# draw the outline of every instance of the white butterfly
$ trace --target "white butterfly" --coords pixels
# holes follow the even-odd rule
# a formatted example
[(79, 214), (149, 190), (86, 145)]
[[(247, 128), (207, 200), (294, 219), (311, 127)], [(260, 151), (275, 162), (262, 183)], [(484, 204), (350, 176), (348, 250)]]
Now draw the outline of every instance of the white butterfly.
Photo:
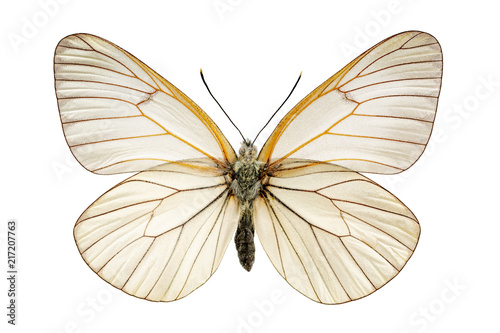
[(235, 239), (241, 263), (249, 271), (253, 262), (253, 234), (255, 226), (261, 244), (277, 270), (292, 287), (316, 302), (334, 304), (359, 299), (379, 289), (399, 273), (413, 253), (419, 237), (420, 229), (417, 219), (408, 208), (390, 193), (358, 172), (394, 174), (409, 168), (421, 155), (429, 139), (433, 125), (442, 78), (442, 54), (439, 44), (431, 35), (415, 30), (389, 37), (362, 54), (309, 94), (282, 119), (259, 153), (250, 141), (244, 140), (238, 156), (210, 117), (177, 88), (129, 53), (104, 39), (88, 34), (71, 35), (61, 40), (55, 51), (54, 65), (56, 94), (65, 137), (74, 156), (88, 170), (97, 174), (138, 173), (115, 186), (94, 202), (79, 218), (74, 229), (75, 240), (82, 257), (92, 270), (109, 283), (131, 295), (153, 301), (172, 301), (184, 297), (203, 284), (215, 272), (240, 220)]

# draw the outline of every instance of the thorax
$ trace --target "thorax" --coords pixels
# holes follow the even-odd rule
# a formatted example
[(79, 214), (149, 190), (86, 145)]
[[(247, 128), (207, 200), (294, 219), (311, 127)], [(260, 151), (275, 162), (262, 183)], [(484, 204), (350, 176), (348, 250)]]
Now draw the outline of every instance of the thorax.
[(262, 170), (262, 162), (257, 161), (257, 152), (256, 148), (249, 140), (245, 140), (242, 145), (239, 151), (239, 155), (237, 160), (233, 165), (234, 177), (231, 185), (231, 189), (242, 205), (251, 205), (261, 189), (260, 179)]

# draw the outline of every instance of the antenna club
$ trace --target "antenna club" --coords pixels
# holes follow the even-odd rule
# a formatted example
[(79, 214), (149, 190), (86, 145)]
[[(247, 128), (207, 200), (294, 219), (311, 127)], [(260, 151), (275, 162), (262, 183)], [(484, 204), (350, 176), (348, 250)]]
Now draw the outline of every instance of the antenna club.
[(267, 122), (257, 134), (253, 141), (252, 140), (252, 145), (253, 145), (260, 134), (263, 130), (270, 122), (273, 118), (278, 112), (281, 108), (286, 102), (289, 98), (295, 89), (297, 85), (300, 80), (302, 73), (302, 71), (301, 71), (298, 78), (289, 94), (278, 108), (269, 119)]

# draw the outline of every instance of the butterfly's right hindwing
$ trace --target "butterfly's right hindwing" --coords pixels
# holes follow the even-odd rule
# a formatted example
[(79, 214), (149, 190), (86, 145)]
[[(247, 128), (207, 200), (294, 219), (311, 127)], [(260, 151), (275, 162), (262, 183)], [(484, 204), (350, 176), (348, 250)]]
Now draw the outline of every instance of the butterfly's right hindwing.
[(420, 228), (416, 218), (408, 208), (390, 193), (374, 182), (356, 172), (342, 167), (324, 163), (284, 160), (279, 171), (275, 171), (264, 186), (263, 195), (255, 201), (255, 227), (261, 244), (277, 270), (291, 286), (314, 301), (327, 304), (338, 304), (361, 298), (379, 289), (399, 273), (413, 253), (419, 238)]

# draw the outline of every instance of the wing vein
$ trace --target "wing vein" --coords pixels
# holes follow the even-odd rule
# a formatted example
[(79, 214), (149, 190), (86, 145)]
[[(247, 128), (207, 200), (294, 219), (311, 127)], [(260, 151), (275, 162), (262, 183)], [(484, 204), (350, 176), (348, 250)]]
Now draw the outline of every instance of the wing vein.
[[(343, 213), (349, 215), (366, 224), (372, 227), (385, 234), (399, 243), (408, 249), (412, 252), (414, 251), (398, 239), (392, 235), (378, 227), (356, 216), (350, 213), (344, 211), (340, 211)], [(355, 237), (353, 236), (351, 235), (351, 237)]]
[[(318, 299), (320, 299), (318, 293), (317, 293), (313, 283), (304, 263), (297, 250), (291, 241), (283, 226), (278, 217), (272, 206), (269, 202), (267, 198), (268, 197), (264, 197), (268, 206), (272, 211), (279, 226), (289, 243), (300, 262), (308, 279), (309, 283), (315, 294)], [(286, 209), (288, 207), (285, 205), (271, 193), (269, 192), (265, 192), (270, 195), (275, 199), (279, 201)], [(285, 266), (283, 265), (284, 276), (286, 276), (285, 271)], [(281, 250), (280, 252), (280, 258), (282, 261)]]
[[(365, 88), (383, 84), (396, 82), (403, 81), (427, 80), (440, 79), (442, 79), (439, 77), (421, 77), (417, 78), (411, 78), (397, 79), (384, 81), (380, 81), (362, 86), (357, 87), (352, 89), (343, 91), (338, 88), (336, 89), (339, 91), (345, 94), (354, 91)], [(342, 85), (339, 87), (343, 87), (346, 83)], [(391, 95), (386, 95), (389, 96), (393, 96)]]
[[(112, 57), (102, 52), (95, 50), (96, 49), (89, 44), (89, 43), (79, 36), (75, 36), (81, 40), (90, 47), (93, 51), (106, 57), (118, 63), (128, 70), (131, 73), (133, 73), (133, 76), (139, 80), (145, 83), (147, 83), (143, 80), (136, 75), (136, 73), (123, 63), (115, 58)], [(126, 51), (122, 50), (122, 53), (128, 56), (128, 54)], [(159, 90), (159, 87), (158, 87), (154, 90)], [(114, 45), (112, 45), (115, 47), (118, 47)]]
[[(188, 274), (186, 278), (183, 286), (180, 290), (176, 297), (176, 299), (178, 299), (184, 289), (193, 270), (194, 266), (198, 260), (200, 254), (204, 248), (207, 242), (215, 228), (215, 227), (218, 223), (221, 214), (225, 207), (225, 205), (228, 201), (229, 197), (227, 194), (222, 205), (218, 213), (217, 212), (217, 216), (214, 220), (214, 222), (210, 229), (210, 230), (202, 245), (198, 251), (193, 262), (191, 266)], [(215, 261), (215, 254), (214, 256), (214, 260), (212, 263), (212, 268), (213, 268)], [(216, 244), (214, 254), (217, 252), (217, 246)], [(195, 241), (193, 237), (193, 241), (191, 244)], [(197, 233), (197, 235), (200, 231), (200, 229)], [(186, 253), (188, 252), (187, 250)], [(185, 256), (183, 259), (184, 260)]]
[(78, 120), (70, 121), (62, 121), (62, 124), (69, 124), (83, 122), (92, 121), (109, 120), (120, 119), (135, 118), (144, 116), (142, 115), (132, 115), (130, 116), (126, 116), (112, 117), (94, 118), (90, 118)]
[[(169, 291), (170, 287), (178, 274), (183, 262), (186, 258), (186, 256), (193, 243), (196, 236), (192, 238), (192, 240), (181, 259), (179, 264), (174, 274), (173, 275), (169, 285), (165, 290), (165, 291), (161, 299), (163, 299), (167, 293)], [(228, 190), (229, 189), (226, 189), (213, 200), (191, 217), (184, 223), (183, 222), (183, 226), (190, 222), (190, 221), (221, 198)], [(196, 231), (196, 235), (198, 235), (201, 230)], [(190, 269), (190, 273), (194, 265), (194, 262)], [(182, 289), (181, 287), (181, 292), (184, 287), (185, 287), (185, 283)], [(179, 295), (181, 294), (179, 293), (176, 298), (176, 300)], [(197, 255), (196, 257), (198, 257), (199, 253), (199, 251)], [(187, 281), (187, 277), (185, 282), (186, 283)], [(160, 234), (161, 235), (165, 233)], [(188, 276), (189, 278), (189, 273)]]
[(366, 274), (362, 267), (359, 264), (350, 251), (344, 243), (342, 237), (338, 237), (340, 238), (340, 241), (347, 252), (358, 267), (365, 277), (367, 279), (374, 289), (375, 290), (377, 289), (373, 283)]
[(413, 144), (416, 145), (421, 145), (425, 146), (427, 144), (423, 143), (419, 143), (410, 141), (399, 140), (387, 138), (377, 137), (369, 136), (357, 135), (345, 134), (337, 133), (332, 133), (330, 132), (325, 134), (332, 135), (340, 136), (353, 137), (364, 138), (371, 139), (384, 140), (396, 142)]
[[(177, 228), (181, 228), (178, 236), (177, 237), (175, 244), (173, 248), (174, 248), (162, 270), (162, 271), (158, 276), (158, 277), (148, 293), (144, 298), (147, 299), (156, 286), (163, 275), (167, 266), (169, 265), (171, 259), (172, 259), (175, 249), (177, 246), (181, 238), (182, 232), (183, 234), (185, 224), (182, 224), (171, 230), (175, 230)], [(166, 289), (167, 290), (167, 292), (170, 287), (173, 280), (172, 280), (169, 285)]]
[(157, 134), (152, 134), (136, 136), (131, 137), (115, 138), (97, 141), (90, 142), (73, 145), (68, 146), (72, 148), (80, 146), (90, 145), (108, 142), (123, 140), (135, 139), (139, 138), (154, 137), (161, 136), (170, 135), (170, 133), (161, 133)]
[[(132, 276), (133, 276), (137, 269), (140, 265), (149, 252), (154, 242), (154, 240), (153, 240), (144, 254), (135, 267), (129, 276), (123, 284), (123, 286), (119, 289), (123, 290)], [(145, 280), (146, 277), (145, 276), (135, 289), (133, 293), (134, 294), (138, 291), (143, 284)]]
[[(149, 92), (135, 88), (129, 86), (106, 82), (93, 80), (72, 79), (71, 79), (57, 79), (57, 81), (68, 82), (79, 82), (92, 83), (96, 83), (106, 85), (119, 87), (128, 89), (150, 95), (155, 93), (153, 93)], [(94, 90), (96, 89), (91, 89)]]

